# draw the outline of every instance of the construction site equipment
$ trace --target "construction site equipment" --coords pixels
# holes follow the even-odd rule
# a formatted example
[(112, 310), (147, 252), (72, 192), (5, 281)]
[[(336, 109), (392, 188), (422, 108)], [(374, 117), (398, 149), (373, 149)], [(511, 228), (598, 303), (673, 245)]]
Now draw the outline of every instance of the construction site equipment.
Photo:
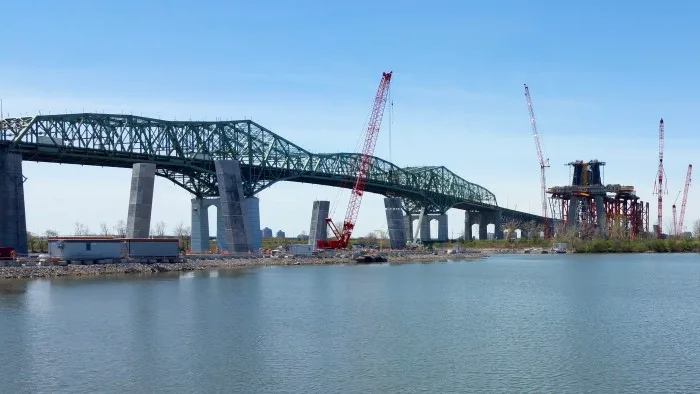
[(544, 219), (544, 237), (546, 238), (550, 237), (551, 232), (549, 224), (547, 208), (547, 193), (545, 168), (549, 166), (549, 158), (545, 159), (542, 151), (540, 139), (537, 127), (531, 98), (528, 86), (525, 83), (524, 88), (532, 131), (535, 142), (537, 154), (541, 172), (541, 193), (542, 215)]
[(564, 224), (564, 229), (573, 231), (581, 237), (586, 238), (597, 236), (634, 239), (648, 230), (649, 203), (642, 202), (636, 194), (635, 187), (617, 184), (605, 184), (603, 177), (604, 162), (593, 160), (586, 162), (580, 160), (569, 163), (573, 170), (571, 185), (550, 187), (547, 192), (552, 195), (552, 208), (555, 213), (554, 217), (562, 217)]
[(0, 260), (14, 260), (15, 258), (15, 252), (14, 248), (10, 247), (0, 247)]
[(691, 181), (692, 168), (692, 164), (689, 164), (688, 166), (683, 194), (680, 214), (677, 225), (677, 229), (676, 234), (681, 235), (683, 231), (683, 227), (686, 207), (688, 193)]
[(657, 174), (654, 187), (654, 192), (657, 196), (657, 226), (656, 231), (658, 240), (662, 238), (662, 228), (663, 194), (668, 192), (666, 188), (665, 190), (663, 186), (664, 172), (663, 160), (664, 138), (664, 122), (662, 117), (659, 123), (659, 160)]
[(321, 249), (336, 249), (347, 248), (353, 230), (355, 225), (365, 187), (369, 173), (371, 158), (373, 154), (381, 124), (388, 95), (392, 72), (384, 73), (382, 76), (372, 109), (369, 120), (362, 151), (357, 163), (356, 175), (351, 194), (342, 230), (337, 228), (333, 222), (332, 218), (325, 219), (336, 239), (332, 240), (317, 240), (317, 247)]

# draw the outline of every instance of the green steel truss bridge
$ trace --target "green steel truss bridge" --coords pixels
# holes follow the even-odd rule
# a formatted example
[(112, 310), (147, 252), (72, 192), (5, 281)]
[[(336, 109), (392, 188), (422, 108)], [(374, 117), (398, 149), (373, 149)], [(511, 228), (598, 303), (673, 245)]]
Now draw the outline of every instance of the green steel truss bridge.
[[(79, 114), (45, 115), (0, 120), (0, 146), (22, 154), (23, 160), (30, 161), (112, 167), (131, 168), (134, 163), (156, 163), (158, 175), (168, 179), (198, 197), (219, 196), (213, 159), (234, 159), (239, 160), (244, 179), (244, 193), (250, 197), (279, 181), (288, 181), (351, 188), (360, 154), (346, 153), (318, 154), (309, 152), (250, 120), (230, 121), (168, 121), (138, 116), (83, 113)], [(467, 181), (442, 166), (401, 168), (383, 159), (373, 157), (365, 191), (388, 196), (401, 197), (410, 212), (417, 212), (420, 206), (425, 206), (427, 212), (443, 213), (450, 208), (479, 211), (500, 211), (507, 217), (518, 220), (540, 220), (539, 216), (498, 207), (495, 195), (484, 187)]]

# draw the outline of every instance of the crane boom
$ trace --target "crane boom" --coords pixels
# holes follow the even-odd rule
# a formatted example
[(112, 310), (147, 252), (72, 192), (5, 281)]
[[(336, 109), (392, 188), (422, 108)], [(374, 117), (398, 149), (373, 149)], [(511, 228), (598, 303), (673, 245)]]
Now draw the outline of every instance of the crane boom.
[(528, 109), (530, 122), (535, 143), (539, 163), (541, 171), (541, 201), (542, 215), (544, 219), (544, 233), (545, 237), (549, 237), (549, 224), (547, 212), (546, 180), (545, 168), (549, 166), (549, 160), (545, 159), (542, 151), (540, 139), (536, 123), (532, 102), (528, 86), (525, 83), (524, 88)]
[(655, 184), (654, 193), (657, 194), (657, 225), (657, 238), (662, 239), (662, 230), (663, 190), (663, 177), (664, 173), (663, 160), (664, 136), (664, 122), (662, 117), (659, 123), (659, 161), (657, 173), (657, 178)]
[(681, 206), (680, 215), (678, 221), (678, 228), (677, 233), (678, 235), (682, 234), (683, 230), (683, 225), (686, 207), (688, 193), (691, 181), (692, 168), (692, 164), (689, 164), (686, 177)]
[(337, 229), (330, 218), (325, 219), (337, 239), (328, 241), (320, 240), (317, 243), (317, 247), (334, 249), (347, 247), (356, 222), (363, 194), (368, 177), (371, 160), (374, 150), (381, 125), (388, 95), (392, 72), (384, 72), (377, 91), (366, 131), (364, 144), (357, 164), (356, 175), (344, 221), (342, 230)]

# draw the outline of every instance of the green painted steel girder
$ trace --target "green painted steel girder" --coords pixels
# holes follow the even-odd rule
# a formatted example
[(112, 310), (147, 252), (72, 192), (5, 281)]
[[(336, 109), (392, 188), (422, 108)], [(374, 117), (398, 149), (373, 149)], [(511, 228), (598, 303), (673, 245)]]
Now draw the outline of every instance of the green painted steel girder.
[[(134, 163), (149, 162), (157, 165), (159, 175), (168, 179), (197, 196), (218, 196), (213, 159), (237, 159), (241, 164), (246, 195), (253, 195), (279, 181), (290, 181), (351, 188), (360, 155), (352, 153), (317, 154), (307, 151), (250, 120), (202, 122), (196, 121), (168, 121), (137, 116), (83, 113), (79, 114), (49, 115), (0, 120), (0, 142), (12, 150), (22, 153), (24, 160), (33, 161), (130, 168)], [(382, 159), (373, 156), (365, 191), (398, 197), (443, 209), (459, 205), (472, 208), (498, 209), (495, 195), (482, 186), (466, 181), (444, 167), (416, 167), (402, 168)]]

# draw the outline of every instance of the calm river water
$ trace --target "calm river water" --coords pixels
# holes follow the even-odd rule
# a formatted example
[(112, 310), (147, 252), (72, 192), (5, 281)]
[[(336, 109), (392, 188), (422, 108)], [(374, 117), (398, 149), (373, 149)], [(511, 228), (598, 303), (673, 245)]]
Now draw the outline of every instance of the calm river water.
[(595, 393), (700, 392), (700, 255), (591, 255), (495, 256), (476, 262), (430, 264), (262, 268), (237, 271), (215, 271), (161, 276), (0, 282), (0, 391), (4, 393), (122, 393), (169, 392), (176, 393), (339, 392), (375, 393), (444, 392), (591, 392)]

